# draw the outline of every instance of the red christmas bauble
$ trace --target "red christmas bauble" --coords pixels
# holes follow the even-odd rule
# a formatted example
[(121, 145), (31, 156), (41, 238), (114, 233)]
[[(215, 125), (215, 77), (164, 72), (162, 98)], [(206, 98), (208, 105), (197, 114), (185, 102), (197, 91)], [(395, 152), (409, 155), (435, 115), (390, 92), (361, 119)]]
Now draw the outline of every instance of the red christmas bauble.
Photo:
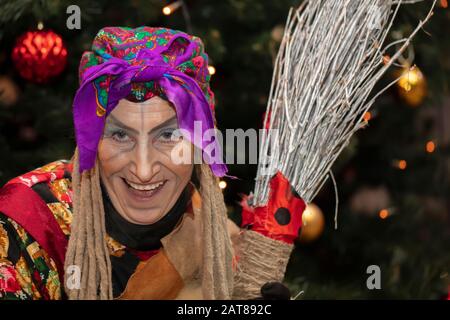
[(47, 82), (52, 78), (60, 74), (65, 68), (67, 61), (67, 50), (61, 37), (57, 34), (50, 30), (41, 30), (37, 31), (29, 31), (20, 36), (17, 40), (12, 52), (12, 60), (21, 77), (29, 81), (41, 84)]

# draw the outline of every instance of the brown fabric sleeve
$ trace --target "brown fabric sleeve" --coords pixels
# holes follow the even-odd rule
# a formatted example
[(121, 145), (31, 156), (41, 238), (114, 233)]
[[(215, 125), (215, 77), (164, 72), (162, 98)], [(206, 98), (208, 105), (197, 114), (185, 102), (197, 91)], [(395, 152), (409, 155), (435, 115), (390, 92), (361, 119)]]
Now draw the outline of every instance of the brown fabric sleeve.
[(158, 253), (145, 262), (138, 263), (136, 270), (130, 278), (124, 291), (117, 299), (120, 300), (166, 300), (175, 299), (184, 285), (183, 280), (173, 265), (169, 260), (163, 248)]
[(186, 212), (180, 222), (170, 234), (161, 239), (162, 244), (169, 259), (181, 276), (184, 281), (188, 281), (193, 277), (197, 276), (200, 271), (202, 262), (202, 223), (200, 214), (201, 206), (200, 194), (195, 193), (192, 197), (193, 212)]

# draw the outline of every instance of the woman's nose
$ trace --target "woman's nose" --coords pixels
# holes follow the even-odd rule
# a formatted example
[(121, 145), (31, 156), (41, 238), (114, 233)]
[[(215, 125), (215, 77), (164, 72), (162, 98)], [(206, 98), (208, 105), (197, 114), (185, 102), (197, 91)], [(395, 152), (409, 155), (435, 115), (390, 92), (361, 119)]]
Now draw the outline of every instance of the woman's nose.
[(135, 161), (136, 171), (135, 173), (140, 182), (145, 183), (150, 181), (154, 175), (158, 173), (160, 167), (158, 163), (157, 156), (155, 152), (152, 148), (145, 145), (142, 145), (137, 148), (136, 153), (136, 157)]

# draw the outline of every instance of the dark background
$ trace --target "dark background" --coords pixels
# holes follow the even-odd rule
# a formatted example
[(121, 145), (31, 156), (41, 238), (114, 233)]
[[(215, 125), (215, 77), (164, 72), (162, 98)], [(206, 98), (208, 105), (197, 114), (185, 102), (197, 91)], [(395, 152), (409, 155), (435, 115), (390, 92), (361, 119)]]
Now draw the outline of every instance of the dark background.
[[(303, 289), (300, 299), (330, 298), (345, 299), (377, 298), (410, 299), (441, 299), (448, 294), (450, 257), (449, 248), (450, 169), (449, 146), (450, 142), (449, 45), (450, 12), (446, 0), (440, 0), (430, 21), (414, 40), (414, 62), (426, 78), (407, 93), (397, 85), (380, 97), (372, 109), (368, 127), (356, 134), (333, 168), (339, 191), (339, 228), (334, 230), (334, 192), (331, 183), (327, 183), (314, 201), (320, 207), (325, 219), (325, 229), (311, 242), (298, 242), (287, 270), (286, 281), (294, 294)], [(82, 51), (87, 50), (98, 30), (106, 26), (161, 26), (192, 32), (203, 40), (216, 72), (212, 77), (212, 88), (216, 96), (216, 114), (219, 128), (260, 128), (267, 101), (274, 59), (280, 39), (280, 34), (290, 6), (297, 6), (301, 1), (277, 0), (267, 1), (245, 0), (186, 0), (190, 24), (180, 8), (168, 16), (162, 15), (162, 8), (171, 1), (142, 0), (120, 1), (40, 1), (22, 0), (8, 1), (0, 0), (0, 184), (20, 174), (58, 159), (70, 159), (75, 146), (70, 105), (78, 85), (77, 70)], [(67, 66), (60, 75), (43, 84), (35, 84), (21, 77), (11, 58), (11, 53), (20, 35), (36, 28), (39, 21), (62, 37), (68, 52)], [(231, 217), (239, 222), (239, 194), (252, 191), (256, 165), (230, 165), (230, 174), (237, 176), (238, 180), (227, 179), (225, 194)], [(403, 6), (392, 30), (391, 39), (409, 34), (430, 9), (431, 1), (427, 0), (422, 3)], [(67, 30), (66, 25), (66, 7), (76, 3), (82, 10), (81, 30)], [(368, 290), (366, 285), (368, 265), (378, 265), (381, 269), (381, 290)], [(383, 79), (381, 84), (391, 81), (401, 68), (396, 68)], [(415, 107), (412, 100), (419, 95), (421, 90), (426, 96)], [(399, 160), (406, 160), (407, 166), (403, 171), (398, 167)], [(435, 149), (427, 153), (426, 143), (434, 142)], [(380, 210), (387, 210), (387, 217), (380, 218)]]

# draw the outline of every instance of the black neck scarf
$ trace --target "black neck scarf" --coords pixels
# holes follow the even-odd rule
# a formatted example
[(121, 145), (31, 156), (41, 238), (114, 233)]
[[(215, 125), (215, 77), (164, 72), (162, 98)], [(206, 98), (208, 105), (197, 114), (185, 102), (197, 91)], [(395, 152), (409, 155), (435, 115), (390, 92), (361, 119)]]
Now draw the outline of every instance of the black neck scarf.
[(105, 212), (105, 225), (107, 234), (120, 243), (128, 248), (141, 251), (154, 250), (162, 246), (160, 239), (169, 234), (175, 227), (185, 212), (190, 199), (191, 192), (189, 183), (181, 194), (176, 202), (166, 215), (156, 222), (149, 225), (140, 225), (129, 222), (120, 215), (114, 207), (102, 183), (101, 185)]

